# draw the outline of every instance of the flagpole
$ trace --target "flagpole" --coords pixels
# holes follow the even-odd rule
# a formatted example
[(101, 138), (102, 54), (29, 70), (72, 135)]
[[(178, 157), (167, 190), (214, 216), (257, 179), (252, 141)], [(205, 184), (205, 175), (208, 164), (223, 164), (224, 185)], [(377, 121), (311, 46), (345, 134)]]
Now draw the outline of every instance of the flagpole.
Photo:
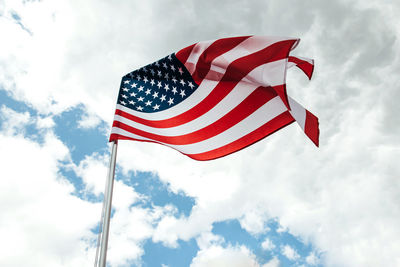
[[(116, 139), (112, 144), (110, 160), (105, 192), (104, 193), (104, 200), (103, 204), (104, 214), (102, 220), (102, 228), (100, 246), (99, 266), (100, 267), (106, 267), (106, 261), (108, 241), (110, 220), (111, 214), (112, 201), (113, 187), (115, 172), (117, 149), (118, 143)], [(97, 256), (96, 259), (95, 265), (97, 262)]]

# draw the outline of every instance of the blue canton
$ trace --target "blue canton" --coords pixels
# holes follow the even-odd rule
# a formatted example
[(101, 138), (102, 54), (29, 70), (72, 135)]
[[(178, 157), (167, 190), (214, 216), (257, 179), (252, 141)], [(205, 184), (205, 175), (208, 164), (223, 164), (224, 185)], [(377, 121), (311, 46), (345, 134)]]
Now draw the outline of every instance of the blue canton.
[(117, 103), (131, 109), (141, 112), (150, 113), (165, 110), (178, 104), (183, 101), (193, 93), (198, 87), (187, 70), (181, 62), (176, 57), (174, 53), (162, 59), (125, 75), (122, 79)]

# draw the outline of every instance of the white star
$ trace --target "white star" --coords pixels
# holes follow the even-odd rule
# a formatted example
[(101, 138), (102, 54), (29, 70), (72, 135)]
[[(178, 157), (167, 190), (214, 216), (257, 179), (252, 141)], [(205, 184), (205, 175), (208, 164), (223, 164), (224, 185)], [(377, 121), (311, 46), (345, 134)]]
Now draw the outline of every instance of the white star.
[(127, 99), (129, 97), (126, 95), (122, 95), (123, 98)]
[(149, 89), (148, 88), (145, 92), (146, 96), (147, 95), (151, 94), (151, 90)]
[(173, 86), (173, 87), (172, 91), (174, 95), (177, 93), (177, 87)]
[(126, 105), (126, 102), (122, 101), (120, 101), (121, 104)]
[(121, 89), (124, 91), (127, 92), (129, 91), (129, 89), (125, 87)]
[(143, 97), (139, 97), (138, 100), (139, 101), (141, 102), (145, 99)]
[(140, 75), (138, 75), (136, 76), (137, 80), (141, 80), (141, 79)]
[(186, 95), (184, 90), (182, 90), (181, 89), (180, 94), (182, 97), (182, 98)]
[(162, 72), (161, 71), (157, 71), (157, 74), (160, 78), (162, 76)]
[(191, 83), (193, 82), (189, 82), (188, 85), (192, 90), (195, 86)]
[(163, 66), (165, 69), (168, 69), (167, 65), (164, 61)]
[(152, 103), (152, 101), (148, 100), (145, 104), (146, 106), (150, 106)]
[(157, 97), (158, 97), (158, 92), (154, 92), (152, 96), (153, 96), (153, 99)]
[(144, 67), (142, 68), (145, 73), (147, 73), (149, 71), (145, 68), (147, 67)]
[(172, 80), (174, 83), (175, 85), (177, 81), (174, 75), (172, 79)]
[(166, 80), (169, 80), (169, 76), (167, 72), (164, 77)]
[(158, 80), (157, 87), (160, 89), (162, 87), (162, 83), (159, 81)]
[(129, 80), (125, 80), (124, 83), (125, 84), (129, 84), (131, 82)]
[(136, 97), (136, 93), (134, 92), (133, 91), (130, 95), (134, 97)]
[(136, 88), (137, 87), (137, 83), (133, 83), (131, 86), (131, 88)]
[(170, 90), (170, 89), (168, 84), (165, 84), (164, 88), (166, 91)]
[(180, 81), (180, 85), (181, 83), (183, 87), (185, 84), (186, 84), (182, 78)]
[(150, 69), (151, 74), (154, 76), (155, 75), (155, 71), (152, 69)]
[(128, 102), (132, 105), (136, 104), (135, 103), (135, 102), (131, 100)]
[(142, 87), (141, 85), (138, 89), (139, 92), (143, 91), (144, 89), (143, 85)]
[(160, 66), (159, 63), (159, 61), (158, 61), (154, 63), (156, 64), (155, 65), (158, 67)]
[(168, 57), (169, 60), (172, 61), (172, 58), (171, 53)]
[(183, 74), (183, 71), (181, 67), (179, 67), (178, 70), (181, 75)]
[(176, 71), (176, 69), (174, 65), (170, 65), (170, 67), (172, 71)]
[(148, 81), (148, 80), (146, 76), (145, 75), (143, 80), (146, 84)]
[(143, 109), (143, 107), (139, 106), (137, 107), (136, 108), (136, 109), (142, 111)]
[(155, 81), (154, 83), (154, 79), (151, 79), (150, 83), (152, 87), (153, 85), (154, 87)]
[(166, 100), (166, 95), (162, 95), (160, 98), (161, 103), (162, 102)]
[(172, 98), (171, 97), (168, 101), (168, 104), (171, 105), (174, 103), (174, 99)]
[(161, 105), (155, 104), (157, 105), (153, 106), (153, 110), (158, 110), (160, 106)]

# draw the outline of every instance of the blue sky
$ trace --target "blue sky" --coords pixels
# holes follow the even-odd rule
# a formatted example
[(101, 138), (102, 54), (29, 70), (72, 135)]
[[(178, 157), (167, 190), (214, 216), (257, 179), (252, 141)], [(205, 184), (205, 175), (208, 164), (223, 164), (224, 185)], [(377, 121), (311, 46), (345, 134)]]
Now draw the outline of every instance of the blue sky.
[(289, 69), (287, 79), (289, 94), (320, 118), (321, 137), (320, 148), (316, 148), (294, 124), (244, 150), (224, 158), (207, 162), (194, 161), (169, 148), (154, 144), (124, 141), (119, 143), (107, 266), (257, 266), (266, 267), (291, 266), (400, 266), (399, 203), (400, 188), (398, 163), (400, 123), (398, 115), (399, 80), (399, 5), (383, 1), (333, 1), (323, 4), (318, 1), (310, 1), (296, 4), (288, 1), (243, 1), (234, 5), (229, 1), (174, 1), (160, 2), (119, 1), (112, 4), (105, 1), (6, 1), (0, 3), (0, 31), (3, 37), (0, 46), (0, 160), (2, 168), (0, 191), (0, 234), (5, 242), (1, 245), (0, 266), (85, 266), (93, 264), (110, 148), (108, 139), (121, 77), (126, 73), (154, 61), (197, 41), (249, 34), (293, 36), (302, 40), (295, 53), (317, 60), (313, 79), (309, 82), (299, 70)]

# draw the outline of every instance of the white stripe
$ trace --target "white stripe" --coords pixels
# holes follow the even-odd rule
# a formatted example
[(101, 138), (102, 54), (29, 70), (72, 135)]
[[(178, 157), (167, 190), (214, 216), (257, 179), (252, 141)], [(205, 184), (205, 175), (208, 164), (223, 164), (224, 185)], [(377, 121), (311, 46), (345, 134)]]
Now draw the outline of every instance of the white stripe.
[(225, 53), (217, 58), (213, 61), (213, 65), (220, 66), (227, 66), (225, 65), (228, 61), (230, 63), (239, 58), (247, 56), (251, 54), (259, 51), (277, 42), (288, 40), (294, 40), (293, 38), (281, 37), (257, 36), (252, 36), (242, 42), (233, 49), (230, 50)]
[[(294, 56), (292, 57), (294, 57), (307, 62), (311, 64), (312, 65), (314, 65), (314, 60), (312, 59), (302, 57)], [(287, 67), (288, 68), (290, 68), (297, 65), (297, 64), (293, 62), (289, 62), (288, 60)]]
[(258, 86), (258, 85), (241, 82), (231, 92), (212, 109), (201, 116), (185, 124), (180, 125), (175, 127), (165, 128), (157, 128), (144, 125), (118, 115), (115, 115), (114, 120), (118, 121), (135, 128), (150, 133), (166, 136), (175, 136), (188, 134), (201, 129), (213, 123), (225, 115), (238, 105), (252, 93)]
[(292, 56), (294, 57), (307, 62), (313, 65), (314, 65), (314, 60), (309, 58), (302, 57), (296, 56)]
[[(193, 74), (195, 65), (196, 65), (199, 58), (202, 54), (210, 45), (216, 41), (217, 40), (210, 40), (206, 41), (203, 41), (196, 44), (193, 48), (190, 55), (189, 56), (185, 63), (185, 67), (188, 69), (189, 73)], [(186, 63), (189, 63), (188, 66), (186, 66)], [(188, 67), (189, 65), (193, 67)]]
[[(195, 92), (182, 102), (166, 110), (152, 113), (144, 113), (136, 111), (119, 104), (118, 103), (116, 108), (134, 116), (149, 120), (163, 120), (171, 118), (192, 108), (198, 104), (212, 92), (218, 83), (216, 80), (208, 80), (203, 80), (203, 81)], [(285, 59), (261, 65), (254, 69), (246, 76), (242, 79), (242, 85), (245, 81), (253, 84), (259, 86), (271, 86), (282, 85), (284, 82), (286, 59)], [(247, 86), (243, 89), (246, 90)]]
[[(132, 138), (140, 140), (149, 141), (156, 141), (154, 140), (137, 135), (129, 132), (117, 127), (112, 127), (111, 132), (111, 134), (117, 134)], [(158, 142), (156, 142), (162, 144), (164, 143)]]
[[(287, 40), (294, 40), (293, 38), (281, 37), (254, 36), (252, 36), (242, 42), (234, 48), (221, 55), (213, 60), (211, 65), (210, 70), (205, 79), (209, 79), (214, 80), (213, 76), (213, 72), (221, 73), (225, 73), (226, 68), (234, 61), (240, 58), (245, 57), (251, 54), (259, 51), (277, 42)], [(292, 48), (292, 49), (298, 44), (299, 40), (298, 38)]]
[(288, 60), (287, 65), (287, 67), (288, 69), (292, 67), (297, 65), (297, 64), (293, 62), (289, 62)]
[[(196, 154), (205, 152), (222, 147), (250, 133), (277, 116), (287, 110), (281, 99), (277, 96), (265, 104), (256, 111), (246, 118), (227, 130), (213, 137), (200, 142), (186, 145), (167, 145), (180, 151), (186, 154)], [(115, 127), (112, 128), (112, 133), (117, 133), (129, 137), (142, 140), (150, 140), (150, 139), (136, 135)]]
[(292, 116), (304, 131), (305, 129), (306, 114), (306, 110), (297, 102), (295, 100), (288, 96), (288, 100), (291, 110), (289, 111)]
[(260, 66), (260, 67), (255, 69), (246, 76), (242, 81), (246, 81), (257, 84), (261, 86), (274, 86), (284, 84), (285, 75), (286, 71), (286, 66), (287, 58), (280, 60), (268, 63)]

